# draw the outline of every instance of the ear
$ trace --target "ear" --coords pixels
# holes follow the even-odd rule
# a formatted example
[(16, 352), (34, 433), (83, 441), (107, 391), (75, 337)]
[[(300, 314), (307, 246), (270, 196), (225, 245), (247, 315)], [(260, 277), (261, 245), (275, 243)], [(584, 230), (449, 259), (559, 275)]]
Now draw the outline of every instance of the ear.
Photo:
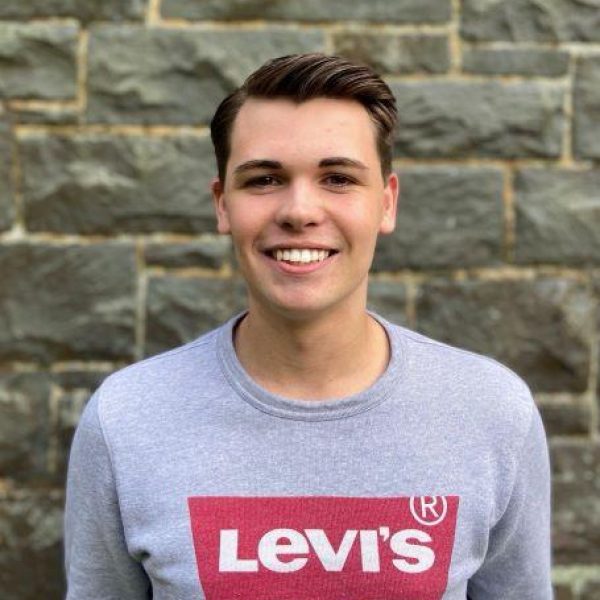
[(397, 207), (400, 186), (398, 176), (392, 172), (387, 179), (383, 194), (383, 212), (379, 232), (382, 234), (387, 234), (392, 233), (395, 228), (396, 221)]
[(217, 221), (217, 231), (221, 234), (229, 234), (231, 230), (230, 227), (229, 218), (225, 202), (224, 191), (224, 185), (217, 176), (211, 183), (211, 188)]

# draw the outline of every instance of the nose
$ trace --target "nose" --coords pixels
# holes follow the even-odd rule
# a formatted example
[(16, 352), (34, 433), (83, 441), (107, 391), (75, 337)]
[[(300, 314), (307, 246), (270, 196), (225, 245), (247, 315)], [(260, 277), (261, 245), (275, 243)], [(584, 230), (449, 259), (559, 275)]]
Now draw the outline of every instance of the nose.
[(281, 202), (278, 208), (276, 219), (279, 226), (285, 229), (295, 231), (299, 231), (307, 227), (313, 227), (321, 223), (323, 219), (323, 209), (318, 191), (312, 188), (308, 182), (295, 182), (286, 188), (282, 195)]

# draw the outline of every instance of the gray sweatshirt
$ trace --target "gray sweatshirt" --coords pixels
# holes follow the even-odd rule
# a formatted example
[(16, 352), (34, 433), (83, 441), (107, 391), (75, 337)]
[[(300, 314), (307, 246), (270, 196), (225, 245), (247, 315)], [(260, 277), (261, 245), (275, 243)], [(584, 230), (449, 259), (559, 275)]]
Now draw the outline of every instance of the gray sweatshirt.
[(550, 485), (548, 455), (543, 426), (527, 386), (514, 373), (493, 360), (442, 344), (378, 318), (387, 330), (392, 354), (387, 370), (370, 388), (350, 397), (325, 401), (291, 400), (268, 393), (246, 374), (235, 353), (231, 336), (236, 319), (188, 344), (131, 366), (109, 376), (85, 408), (74, 439), (69, 464), (65, 524), (65, 541), (68, 600), (231, 600), (326, 600), (547, 600), (552, 598), (550, 579)]

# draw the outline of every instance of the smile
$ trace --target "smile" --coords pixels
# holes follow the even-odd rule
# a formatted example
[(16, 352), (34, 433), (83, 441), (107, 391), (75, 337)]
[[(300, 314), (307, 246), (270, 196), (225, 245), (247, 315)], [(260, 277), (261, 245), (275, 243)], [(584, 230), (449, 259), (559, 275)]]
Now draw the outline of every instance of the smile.
[(322, 262), (336, 251), (333, 250), (297, 248), (290, 248), (288, 249), (276, 249), (271, 251), (270, 255), (279, 262), (285, 262), (303, 264)]

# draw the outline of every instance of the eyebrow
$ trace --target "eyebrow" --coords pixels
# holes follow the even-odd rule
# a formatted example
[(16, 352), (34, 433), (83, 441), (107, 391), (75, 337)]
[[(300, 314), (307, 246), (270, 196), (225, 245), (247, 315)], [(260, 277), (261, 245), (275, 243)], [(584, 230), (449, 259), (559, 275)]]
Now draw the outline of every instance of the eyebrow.
[(265, 159), (259, 159), (255, 160), (250, 160), (240, 164), (234, 170), (234, 174), (239, 174), (250, 170), (259, 169), (272, 169), (278, 170), (283, 168), (282, 164), (277, 161)]
[[(259, 169), (281, 170), (284, 166), (278, 161), (267, 159), (257, 159), (255, 160), (250, 160), (240, 164), (234, 170), (234, 174), (239, 174), (250, 170)], [(330, 157), (322, 159), (319, 163), (319, 168), (324, 168), (338, 166), (349, 167), (364, 170), (368, 170), (368, 167), (360, 161), (347, 157), (343, 157)]]
[(350, 158), (346, 157), (332, 157), (323, 159), (319, 163), (319, 167), (322, 168), (327, 167), (340, 166), (356, 168), (363, 170), (368, 170), (368, 167), (363, 163), (355, 159)]

